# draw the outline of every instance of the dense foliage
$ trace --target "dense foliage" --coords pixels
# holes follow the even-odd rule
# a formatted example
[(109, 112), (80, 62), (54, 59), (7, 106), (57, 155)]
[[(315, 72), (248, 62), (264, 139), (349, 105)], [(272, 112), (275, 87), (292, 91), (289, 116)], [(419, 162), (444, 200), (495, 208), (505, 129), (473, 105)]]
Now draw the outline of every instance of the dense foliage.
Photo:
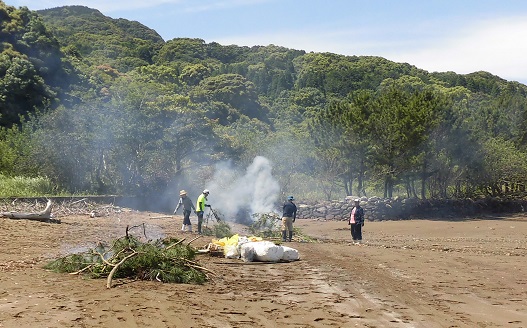
[(154, 31), (136, 22), (106, 17), (96, 10), (79, 6), (68, 6), (33, 12), (25, 8), (13, 8), (0, 1), (0, 174), (4, 176), (47, 177), (57, 189), (76, 192), (154, 195), (208, 179), (215, 163), (228, 161), (245, 167), (259, 154), (273, 161), (273, 171), (284, 193), (294, 193), (302, 198), (332, 198), (347, 195), (370, 194), (427, 198), (474, 197), (524, 194), (527, 174), (526, 153), (527, 133), (527, 86), (483, 72), (462, 75), (451, 72), (430, 73), (406, 63), (397, 63), (378, 57), (312, 53), (272, 45), (249, 47), (208, 43), (200, 39), (181, 38), (165, 41)]

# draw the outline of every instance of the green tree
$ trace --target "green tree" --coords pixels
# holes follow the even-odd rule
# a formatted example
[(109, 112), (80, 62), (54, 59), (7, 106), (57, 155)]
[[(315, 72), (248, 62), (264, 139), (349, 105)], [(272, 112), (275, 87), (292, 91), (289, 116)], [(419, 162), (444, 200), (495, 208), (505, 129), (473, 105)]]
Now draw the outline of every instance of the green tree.
[(492, 196), (502, 196), (514, 192), (525, 191), (526, 178), (527, 174), (527, 154), (518, 150), (512, 140), (506, 140), (502, 138), (492, 138), (483, 144), (484, 150), (483, 167), (478, 173), (479, 188), (487, 195)]
[(16, 9), (1, 2), (0, 7), (0, 16), (3, 18), (0, 23), (0, 126), (7, 126), (20, 123), (19, 118), (39, 110), (43, 110), (57, 103), (57, 97), (65, 92), (63, 81), (70, 79), (65, 70), (67, 66), (62, 57), (57, 40), (48, 31), (38, 16), (24, 7)]
[(8, 51), (5, 51), (0, 54), (0, 126), (8, 127), (14, 124), (20, 123), (20, 116), (25, 116), (29, 113), (37, 110), (41, 110), (48, 107), (55, 95), (39, 74), (32, 63), (24, 57)]
[(191, 63), (197, 63), (205, 59), (207, 55), (207, 48), (204, 40), (196, 38), (176, 38), (166, 42), (154, 59), (156, 64), (166, 64), (172, 62), (179, 61)]
[(415, 158), (419, 153), (423, 144), (428, 140), (431, 131), (437, 123), (437, 118), (440, 112), (441, 103), (433, 92), (429, 90), (423, 92), (407, 93), (396, 87), (392, 87), (379, 95), (369, 120), (373, 143), (373, 154), (376, 168), (384, 177), (385, 197), (392, 197), (394, 184), (401, 178), (402, 173), (412, 171)]
[(210, 76), (212, 70), (208, 67), (200, 63), (201, 64), (194, 64), (185, 66), (182, 70), (180, 77), (180, 79), (188, 85), (193, 86), (197, 85), (204, 79)]
[(239, 111), (242, 114), (252, 118), (256, 118), (262, 121), (268, 121), (267, 115), (268, 110), (260, 105), (253, 83), (244, 78), (243, 76), (235, 74), (221, 74), (223, 75), (209, 77), (202, 80), (196, 88), (191, 93), (193, 102), (205, 102), (216, 101), (224, 103)]
[(347, 101), (334, 102), (325, 109), (316, 114), (310, 126), (311, 134), (317, 148), (317, 157), (324, 167), (336, 173), (342, 183), (347, 195), (354, 195), (353, 181), (357, 180), (356, 191), (359, 195), (364, 192), (364, 181), (371, 145), (369, 121), (372, 112), (373, 92), (363, 90), (350, 95)]

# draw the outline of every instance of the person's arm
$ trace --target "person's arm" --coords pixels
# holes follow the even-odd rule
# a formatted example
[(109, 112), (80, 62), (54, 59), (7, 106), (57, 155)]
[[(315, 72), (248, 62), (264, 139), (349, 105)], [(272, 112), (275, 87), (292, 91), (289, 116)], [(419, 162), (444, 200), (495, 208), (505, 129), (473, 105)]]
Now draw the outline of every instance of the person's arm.
[(180, 198), (178, 203), (174, 211), (174, 214), (176, 214), (177, 210), (178, 210), (182, 203), (182, 199)]
[(295, 204), (293, 204), (294, 208), (293, 213), (293, 222), (295, 222), (297, 213), (297, 208)]
[(361, 226), (364, 226), (364, 210), (362, 207), (360, 212), (361, 216)]

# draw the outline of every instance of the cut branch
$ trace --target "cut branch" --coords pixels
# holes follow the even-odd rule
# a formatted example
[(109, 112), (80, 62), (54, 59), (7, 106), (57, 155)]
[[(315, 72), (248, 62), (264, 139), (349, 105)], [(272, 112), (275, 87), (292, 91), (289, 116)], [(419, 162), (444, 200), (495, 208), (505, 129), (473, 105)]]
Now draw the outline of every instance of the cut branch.
[(186, 238), (184, 238), (182, 239), (177, 242), (170, 245), (166, 247), (167, 250), (176, 246), (180, 244), (184, 241), (185, 241)]
[(198, 236), (194, 238), (188, 242), (187, 247), (189, 245), (194, 241), (202, 237), (202, 235), (198, 235)]
[(129, 235), (129, 231), (134, 228), (141, 227), (143, 228), (143, 234), (145, 238), (147, 238), (146, 233), (146, 231), (145, 224), (143, 223), (139, 225), (137, 225), (130, 227), (127, 225), (125, 232), (126, 232), (126, 237), (127, 239), (130, 238)]
[(204, 267), (198, 265), (194, 262), (186, 259), (182, 259), (185, 263), (187, 266), (204, 271), (209, 273), (213, 275), (217, 275), (214, 272)]
[(107, 287), (108, 289), (112, 287), (111, 286), (113, 276), (119, 267), (121, 265), (127, 260), (137, 255), (139, 253), (135, 251), (134, 252), (130, 254), (124, 258), (118, 263), (113, 267), (108, 276), (107, 281)]
[(77, 275), (82, 273), (88, 269), (94, 266), (94, 264), (93, 263), (88, 265), (82, 269), (78, 270), (79, 271), (68, 273), (71, 275)]

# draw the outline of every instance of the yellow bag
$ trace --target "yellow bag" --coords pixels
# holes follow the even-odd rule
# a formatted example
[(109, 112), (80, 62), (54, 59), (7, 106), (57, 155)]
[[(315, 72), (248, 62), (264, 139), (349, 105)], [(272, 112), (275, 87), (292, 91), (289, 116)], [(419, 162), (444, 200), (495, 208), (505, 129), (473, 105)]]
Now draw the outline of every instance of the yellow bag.
[(217, 245), (224, 247), (227, 245), (232, 245), (236, 246), (238, 244), (239, 236), (237, 233), (229, 238), (227, 237), (222, 238), (219, 240), (213, 240), (212, 242)]

